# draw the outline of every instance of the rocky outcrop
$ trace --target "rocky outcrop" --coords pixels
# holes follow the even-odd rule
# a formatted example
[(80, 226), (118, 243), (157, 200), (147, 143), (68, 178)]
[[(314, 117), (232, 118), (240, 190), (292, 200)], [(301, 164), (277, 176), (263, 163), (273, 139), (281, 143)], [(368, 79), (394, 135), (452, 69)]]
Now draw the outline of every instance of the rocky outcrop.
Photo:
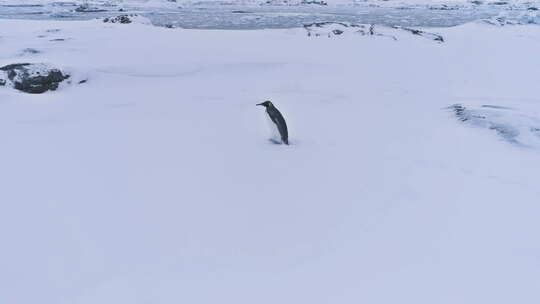
[(112, 17), (107, 17), (103, 19), (104, 24), (105, 23), (111, 23), (128, 24), (133, 23), (148, 24), (152, 23), (148, 19), (139, 15), (135, 14), (123, 14), (125, 15), (120, 15)]
[(303, 0), (299, 3), (302, 5), (317, 5), (326, 6), (329, 4), (325, 1), (319, 0)]
[(411, 34), (420, 36), (437, 42), (444, 42), (444, 39), (442, 35), (437, 34), (423, 31), (416, 29), (398, 26), (392, 26), (393, 29), (406, 31), (411, 33)]
[(328, 4), (326, 1), (322, 0), (266, 0), (266, 1), (260, 4), (260, 5), (277, 6), (327, 6)]
[(363, 36), (372, 36), (387, 37), (397, 41), (405, 35), (409, 35), (410, 34), (428, 39), (440, 43), (444, 42), (444, 39), (441, 35), (416, 29), (398, 26), (386, 26), (370, 24), (359, 24), (335, 22), (321, 22), (317, 23), (305, 24), (304, 27), (308, 34), (308, 36), (323, 37), (327, 37), (338, 36), (346, 34), (353, 34)]
[(58, 69), (42, 63), (18, 63), (0, 67), (0, 80), (4, 85), (9, 84), (13, 86), (17, 90), (28, 93), (37, 94), (56, 90), (62, 82), (71, 76)]
[(118, 15), (120, 16), (112, 17), (108, 17), (103, 19), (103, 22), (106, 23), (116, 23), (127, 24), (132, 23), (132, 21), (130, 17), (137, 16), (135, 15)]
[(313, 36), (318, 37), (325, 36), (329, 37), (341, 35), (345, 33), (356, 33), (364, 35), (369, 31), (369, 25), (361, 24), (355, 24), (335, 22), (317, 22), (319, 23), (304, 24), (304, 28), (307, 32), (308, 36)]
[(440, 4), (442, 5), (434, 5), (428, 6), (428, 9), (433, 10), (458, 10), (462, 8), (462, 6), (454, 5)]

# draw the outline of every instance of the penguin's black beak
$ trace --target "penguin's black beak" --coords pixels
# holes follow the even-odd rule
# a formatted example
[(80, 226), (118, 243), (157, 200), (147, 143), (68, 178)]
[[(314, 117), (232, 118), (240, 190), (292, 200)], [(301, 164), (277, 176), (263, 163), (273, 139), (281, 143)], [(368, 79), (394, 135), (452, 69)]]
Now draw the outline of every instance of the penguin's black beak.
[(259, 106), (264, 106), (264, 104), (262, 103), (260, 103), (255, 105)]

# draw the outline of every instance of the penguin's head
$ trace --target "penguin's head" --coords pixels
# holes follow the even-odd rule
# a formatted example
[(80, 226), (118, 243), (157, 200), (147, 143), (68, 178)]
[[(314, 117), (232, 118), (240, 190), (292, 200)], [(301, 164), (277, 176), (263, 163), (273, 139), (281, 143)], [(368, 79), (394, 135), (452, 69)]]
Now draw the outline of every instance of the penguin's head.
[(261, 106), (268, 107), (272, 106), (274, 105), (270, 102), (272, 101), (265, 101), (256, 105)]

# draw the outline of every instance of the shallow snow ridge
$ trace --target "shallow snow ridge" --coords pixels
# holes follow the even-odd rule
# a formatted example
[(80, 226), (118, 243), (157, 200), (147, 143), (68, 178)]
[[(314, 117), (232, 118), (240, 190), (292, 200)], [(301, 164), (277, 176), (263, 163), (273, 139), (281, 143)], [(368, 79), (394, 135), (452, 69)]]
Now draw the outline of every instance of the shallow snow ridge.
[(404, 36), (409, 36), (410, 34), (429, 39), (439, 43), (444, 42), (444, 38), (439, 34), (431, 33), (416, 29), (398, 26), (387, 26), (371, 24), (357, 24), (341, 22), (321, 22), (317, 23), (305, 24), (304, 26), (309, 36), (313, 36), (317, 37), (324, 36), (328, 37), (339, 36), (345, 34), (357, 34), (363, 36), (370, 36), (387, 37), (397, 41)]
[(525, 147), (540, 147), (540, 119), (526, 114), (516, 109), (508, 107), (492, 105), (471, 106), (460, 104), (456, 104), (449, 107), (460, 121), (472, 126), (489, 129), (494, 131), (503, 139), (513, 144)]

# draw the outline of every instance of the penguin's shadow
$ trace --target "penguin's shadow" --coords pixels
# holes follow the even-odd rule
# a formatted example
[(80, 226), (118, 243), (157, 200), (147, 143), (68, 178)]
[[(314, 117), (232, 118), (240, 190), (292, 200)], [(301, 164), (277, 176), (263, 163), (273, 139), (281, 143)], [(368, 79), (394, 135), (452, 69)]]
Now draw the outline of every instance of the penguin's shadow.
[[(267, 140), (269, 141), (269, 142), (275, 145), (284, 145), (281, 141), (271, 138)], [(289, 145), (285, 145), (285, 146), (289, 146), (294, 144), (290, 141), (289, 140)]]

